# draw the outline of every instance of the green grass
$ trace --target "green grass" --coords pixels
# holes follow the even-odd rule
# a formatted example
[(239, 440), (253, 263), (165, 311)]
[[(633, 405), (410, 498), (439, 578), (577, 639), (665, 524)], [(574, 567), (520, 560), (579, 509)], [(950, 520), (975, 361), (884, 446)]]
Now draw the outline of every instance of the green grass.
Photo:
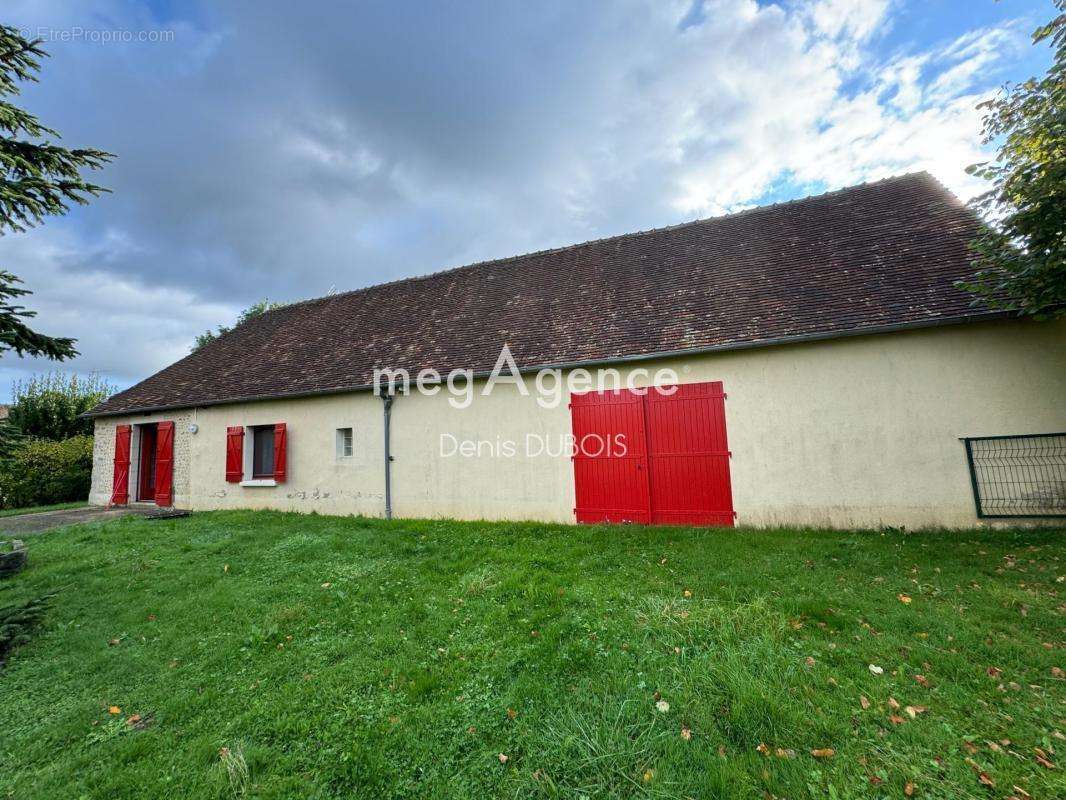
[(5, 517), (37, 513), (60, 510), (80, 508), (88, 505), (87, 501), (76, 501), (74, 502), (59, 503), (49, 505), (19, 508), (4, 509), (0, 510), (0, 518)]
[[(0, 796), (26, 798), (657, 797), (902, 797), (908, 781), (919, 798), (996, 797), (1063, 797), (1066, 753), (1063, 680), (1064, 530), (947, 533), (771, 532), (351, 519), (228, 511), (157, 522), (133, 517), (60, 530), (32, 539), (29, 569), (0, 587), (0, 605), (59, 590), (37, 636), (14, 654), (0, 676)], [(1034, 748), (1044, 751), (1055, 770), (1038, 765)], [(827, 748), (836, 754), (817, 760), (809, 751)]]

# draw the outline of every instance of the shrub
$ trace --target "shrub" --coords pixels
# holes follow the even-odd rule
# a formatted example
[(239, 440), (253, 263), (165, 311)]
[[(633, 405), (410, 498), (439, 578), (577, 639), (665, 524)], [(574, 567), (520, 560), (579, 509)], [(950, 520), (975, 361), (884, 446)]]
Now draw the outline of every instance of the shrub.
[(86, 377), (58, 372), (48, 374), (35, 376), (25, 383), (16, 382), (13, 388), (13, 401), (9, 418), (10, 423), (26, 436), (58, 441), (75, 436), (92, 434), (94, 421), (78, 417), (94, 407), (114, 391), (114, 387), (94, 373)]
[(93, 437), (82, 435), (57, 442), (45, 440), (28, 440), (15, 447), (11, 457), (0, 462), (0, 502), (4, 507), (15, 508), (85, 500), (89, 495), (93, 457)]

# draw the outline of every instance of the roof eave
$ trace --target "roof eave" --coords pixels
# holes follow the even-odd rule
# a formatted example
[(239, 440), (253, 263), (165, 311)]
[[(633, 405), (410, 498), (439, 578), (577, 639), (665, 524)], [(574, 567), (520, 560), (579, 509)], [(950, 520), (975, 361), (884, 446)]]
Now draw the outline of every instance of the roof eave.
[[(843, 330), (827, 331), (774, 338), (679, 349), (567, 362), (540, 364), (518, 369), (523, 374), (533, 373), (543, 369), (568, 369), (734, 351), (837, 339), (999, 320), (1019, 317), (1016, 311), (985, 311), (960, 316), (896, 323)], [(127, 409), (98, 412), (94, 410), (81, 414), (79, 418), (96, 418), (142, 414), (282, 399), (297, 399), (369, 391), (374, 389), (374, 384), (359, 384), (350, 386), (309, 391), (245, 396), (185, 403), (135, 407)], [(491, 374), (491, 370), (472, 373), (475, 379), (487, 378)]]

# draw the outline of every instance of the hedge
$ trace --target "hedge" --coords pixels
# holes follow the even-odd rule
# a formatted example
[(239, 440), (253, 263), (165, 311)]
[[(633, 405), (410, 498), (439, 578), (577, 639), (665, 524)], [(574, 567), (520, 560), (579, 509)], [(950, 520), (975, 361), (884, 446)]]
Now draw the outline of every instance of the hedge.
[(13, 451), (10, 458), (0, 461), (0, 505), (5, 508), (17, 508), (85, 500), (89, 495), (93, 458), (93, 436), (76, 436), (60, 441), (33, 439), (20, 443)]

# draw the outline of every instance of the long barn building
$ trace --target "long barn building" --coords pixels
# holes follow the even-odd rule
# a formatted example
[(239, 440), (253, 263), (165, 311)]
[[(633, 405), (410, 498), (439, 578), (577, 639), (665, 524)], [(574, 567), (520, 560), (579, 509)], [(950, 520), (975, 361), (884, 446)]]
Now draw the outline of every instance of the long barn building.
[(776, 526), (972, 526), (983, 522), (1042, 520), (1066, 513), (1066, 323), (1033, 321), (982, 309), (956, 284), (974, 274), (969, 243), (980, 229), (971, 212), (924, 172), (722, 217), (484, 263), (285, 306), (255, 318), (94, 409), (96, 436), (91, 502), (102, 504), (144, 503), (193, 509), (257, 508), (400, 517)]

